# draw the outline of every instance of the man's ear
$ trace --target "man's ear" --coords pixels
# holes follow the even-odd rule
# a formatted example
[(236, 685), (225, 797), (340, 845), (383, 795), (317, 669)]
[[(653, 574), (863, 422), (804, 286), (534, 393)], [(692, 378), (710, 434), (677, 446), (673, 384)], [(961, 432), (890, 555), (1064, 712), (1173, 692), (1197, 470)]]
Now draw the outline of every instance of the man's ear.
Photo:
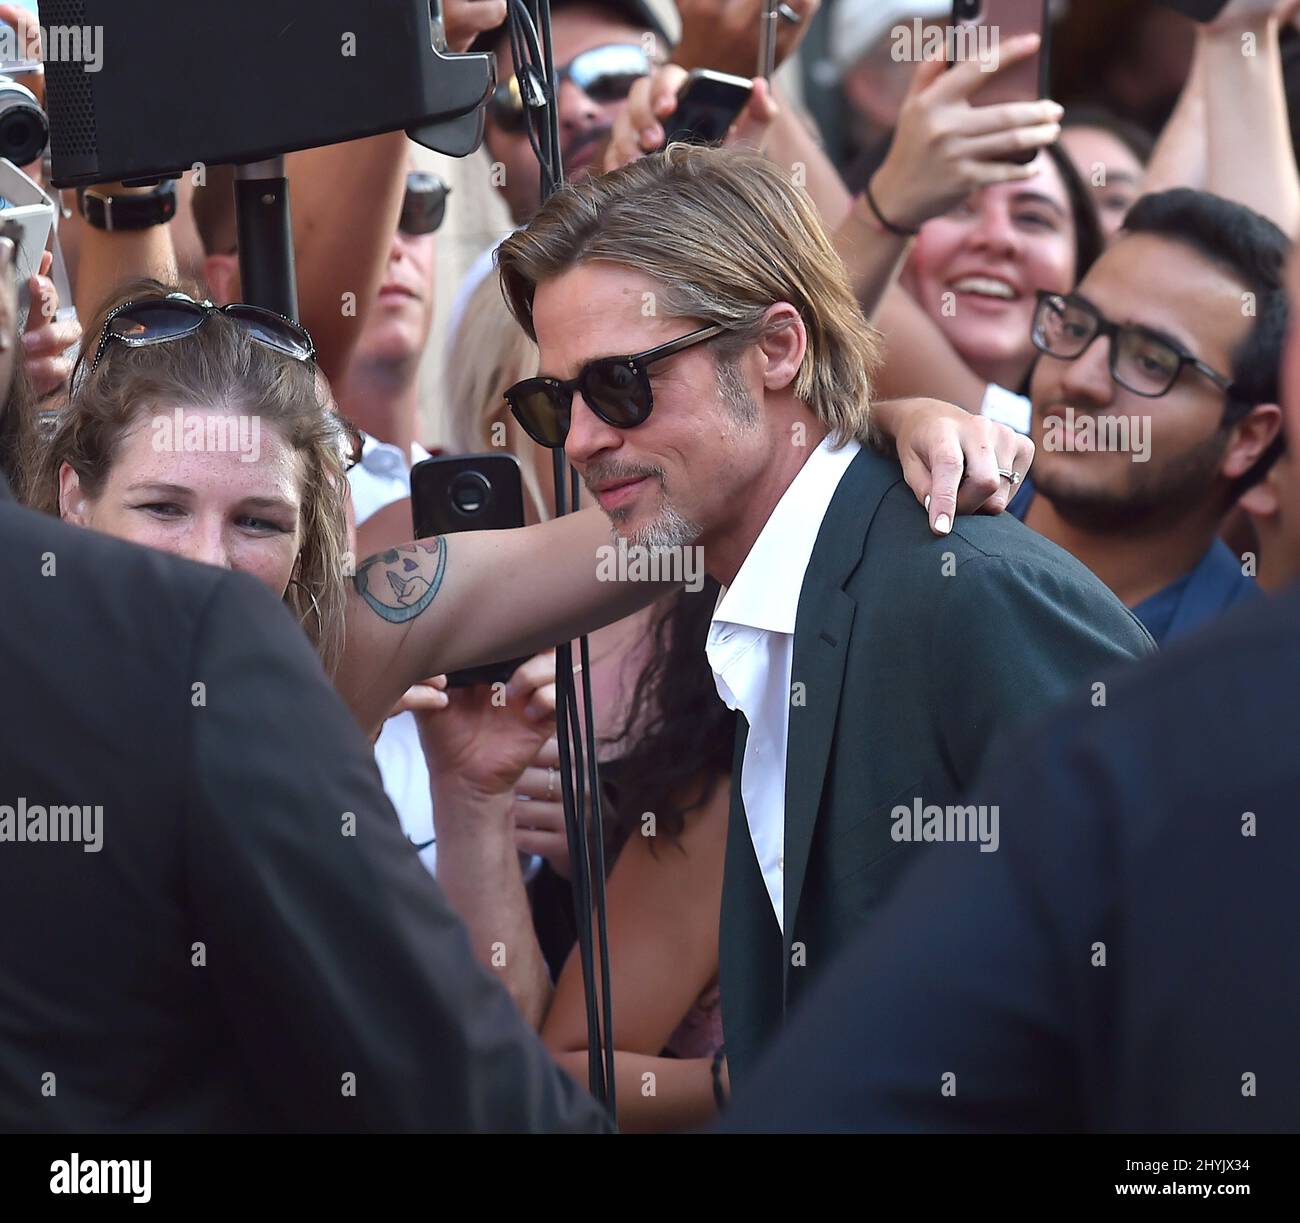
[(1242, 418), (1233, 425), (1221, 467), (1221, 474), (1229, 480), (1236, 480), (1251, 470), (1279, 433), (1282, 423), (1282, 412), (1277, 404), (1261, 404), (1254, 407)]
[(242, 290), (241, 286), (238, 257), (237, 253), (207, 255), (204, 260), (204, 275), (210, 297), (217, 305), (227, 305), (240, 300)]
[(89, 510), (88, 499), (81, 485), (80, 478), (68, 463), (64, 462), (59, 469), (59, 513), (62, 520), (82, 526), (89, 525)]
[(779, 302), (768, 309), (764, 317), (764, 333), (758, 344), (765, 362), (762, 375), (766, 390), (783, 390), (792, 385), (797, 377), (807, 350), (807, 336), (805, 326), (798, 310), (789, 303)]

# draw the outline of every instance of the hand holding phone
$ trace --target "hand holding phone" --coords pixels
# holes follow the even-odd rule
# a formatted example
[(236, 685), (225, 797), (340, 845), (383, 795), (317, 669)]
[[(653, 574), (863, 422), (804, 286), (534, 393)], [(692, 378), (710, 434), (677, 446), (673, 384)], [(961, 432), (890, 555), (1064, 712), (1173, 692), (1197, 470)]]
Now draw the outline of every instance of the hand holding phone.
[[(525, 526), (522, 481), (519, 463), (512, 455), (490, 454), (433, 458), (417, 463), (411, 472), (411, 497), (413, 524), (417, 538), (454, 534), (461, 531), (510, 529)], [(447, 677), (449, 688), (508, 681), (523, 659), (514, 659), (452, 673)]]
[[(1063, 108), (1049, 100), (1020, 101), (981, 106), (973, 104), (987, 77), (980, 63), (973, 60), (948, 67), (941, 59), (917, 65), (886, 160), (872, 178), (872, 193), (886, 219), (900, 227), (916, 229), (933, 217), (942, 215), (980, 187), (1029, 178), (1035, 171), (1022, 158), (1057, 139)], [(1010, 69), (1037, 51), (1037, 41), (1033, 35), (1004, 44), (1001, 52), (1002, 70)]]
[(717, 144), (722, 142), (749, 101), (752, 90), (751, 80), (705, 69), (698, 69), (691, 72), (678, 92), (676, 109), (665, 122), (665, 144), (681, 141), (702, 144)]
[[(681, 36), (673, 52), (673, 61), (688, 70), (705, 68), (743, 77), (757, 76), (766, 78), (771, 73), (763, 71), (766, 58), (761, 47), (770, 7), (785, 11), (770, 27), (773, 44), (770, 62), (775, 69), (788, 60), (798, 48), (824, 0), (781, 0), (773, 6), (770, 0), (676, 0), (676, 7), (681, 19)], [(879, 0), (851, 0), (855, 3), (874, 4)]]
[[(1049, 46), (1050, 26), (1047, 0), (954, 0), (952, 18), (958, 49), (976, 47), (986, 79), (970, 99), (975, 106), (1014, 102), (1036, 101), (1046, 96), (1049, 89)], [(1002, 53), (1006, 42), (1028, 35), (1038, 35), (1039, 43), (1034, 54), (1006, 63)], [(1012, 152), (1006, 159), (1023, 164), (1033, 160), (1037, 153), (1037, 147)]]

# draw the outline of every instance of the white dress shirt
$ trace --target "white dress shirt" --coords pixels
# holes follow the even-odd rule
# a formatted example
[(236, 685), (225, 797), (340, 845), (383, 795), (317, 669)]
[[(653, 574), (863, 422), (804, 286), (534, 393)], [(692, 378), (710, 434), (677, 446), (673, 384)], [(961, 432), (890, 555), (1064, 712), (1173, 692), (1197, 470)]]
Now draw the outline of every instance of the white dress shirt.
[[(393, 804), (406, 837), (420, 848), (420, 858), (432, 875), (436, 869), (436, 849), (430, 779), (413, 713), (406, 712), (386, 721), (375, 746), (375, 756), (385, 791)], [(397, 501), (410, 496), (410, 467), (432, 456), (417, 443), (413, 444), (409, 462), (398, 447), (365, 435), (361, 462), (348, 475), (358, 526), (374, 514)]]
[(728, 707), (743, 713), (750, 727), (741, 770), (741, 792), (755, 852), (779, 926), (784, 930), (783, 893), (786, 766), (794, 636), (799, 599), (809, 562), (826, 512), (842, 477), (861, 447), (855, 440), (834, 451), (827, 438), (811, 454), (778, 503), (729, 587), (723, 588), (709, 628), (706, 651), (721, 698)]

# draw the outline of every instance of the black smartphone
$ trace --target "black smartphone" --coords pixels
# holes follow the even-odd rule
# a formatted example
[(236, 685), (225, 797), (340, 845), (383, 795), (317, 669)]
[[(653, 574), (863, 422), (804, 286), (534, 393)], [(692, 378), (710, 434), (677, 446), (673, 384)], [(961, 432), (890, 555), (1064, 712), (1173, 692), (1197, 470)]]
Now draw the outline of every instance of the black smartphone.
[(677, 108), (665, 122), (666, 144), (679, 141), (700, 144), (720, 143), (749, 100), (752, 89), (752, 82), (743, 78), (706, 69), (696, 69), (691, 72), (678, 93)]
[[(1035, 101), (1048, 96), (1050, 63), (1050, 25), (1048, 0), (954, 0), (951, 20), (959, 53), (996, 56), (1000, 42), (1033, 32), (1040, 36), (1040, 47), (1034, 56), (991, 77), (988, 84), (978, 89), (971, 99), (973, 105), (989, 105), (1019, 101)], [(1007, 159), (1020, 164), (1027, 164), (1037, 156), (1038, 149), (1030, 149)]]
[[(451, 457), (435, 457), (416, 464), (411, 472), (411, 496), (413, 523), (416, 539), (467, 531), (508, 529), (525, 526), (522, 478), (518, 459), (502, 453)], [(454, 672), (448, 676), (448, 687), (457, 688), (486, 683), (506, 682), (525, 657)]]

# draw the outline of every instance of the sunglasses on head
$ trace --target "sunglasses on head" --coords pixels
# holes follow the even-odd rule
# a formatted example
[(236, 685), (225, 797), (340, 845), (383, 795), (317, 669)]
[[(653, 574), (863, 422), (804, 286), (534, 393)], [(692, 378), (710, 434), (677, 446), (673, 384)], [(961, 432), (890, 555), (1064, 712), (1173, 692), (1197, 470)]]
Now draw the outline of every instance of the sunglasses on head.
[(179, 340), (195, 333), (215, 314), (223, 315), (244, 330), (253, 341), (299, 361), (314, 361), (315, 351), (310, 335), (301, 325), (277, 313), (260, 307), (238, 303), (218, 308), (211, 301), (197, 302), (183, 294), (170, 294), (165, 297), (129, 302), (114, 309), (106, 320), (102, 336), (90, 372), (93, 376), (112, 340), (133, 348), (147, 347)]
[(418, 171), (407, 174), (406, 191), (399, 223), (399, 230), (409, 236), (423, 236), (437, 231), (445, 219), (447, 199), (451, 191), (451, 187), (436, 174)]
[(584, 402), (599, 419), (616, 428), (627, 429), (644, 423), (654, 409), (648, 366), (716, 337), (727, 328), (719, 324), (712, 324), (669, 342), (634, 355), (599, 358), (584, 365), (575, 379), (567, 380), (540, 377), (523, 380), (504, 392), (511, 412), (530, 437), (544, 447), (555, 449), (564, 446), (571, 423), (573, 391), (580, 391)]
[[(651, 61), (642, 48), (634, 44), (609, 44), (585, 50), (556, 72), (556, 87), (568, 79), (595, 102), (602, 104), (624, 100), (628, 97), (634, 83), (651, 72)], [(522, 133), (526, 126), (526, 113), (516, 76), (512, 74), (508, 79), (498, 84), (489, 98), (488, 111), (497, 127), (508, 133)]]

